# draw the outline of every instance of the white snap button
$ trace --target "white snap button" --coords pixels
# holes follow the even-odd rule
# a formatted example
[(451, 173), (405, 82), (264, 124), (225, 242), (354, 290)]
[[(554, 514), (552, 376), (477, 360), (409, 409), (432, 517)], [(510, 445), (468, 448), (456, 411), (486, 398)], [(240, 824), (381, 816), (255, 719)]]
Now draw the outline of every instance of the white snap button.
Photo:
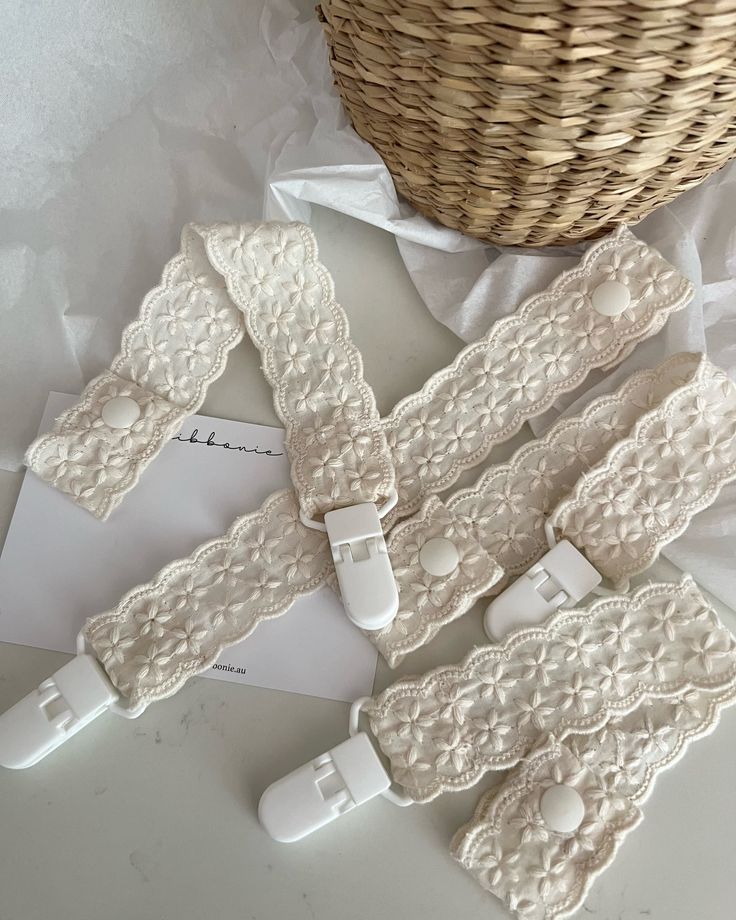
[(134, 399), (126, 396), (119, 396), (110, 400), (103, 405), (101, 415), (105, 424), (112, 428), (121, 429), (130, 427), (139, 419), (141, 412), (140, 407)]
[(608, 280), (600, 284), (592, 291), (591, 298), (593, 308), (599, 313), (606, 316), (615, 316), (621, 314), (629, 307), (631, 300), (629, 289), (623, 283), (613, 280)]
[(585, 814), (585, 808), (583, 799), (576, 789), (566, 784), (557, 784), (548, 788), (541, 797), (540, 808), (542, 817), (546, 825), (552, 830), (559, 833), (570, 833), (576, 830), (582, 822)]
[(458, 551), (453, 542), (446, 538), (439, 537), (431, 539), (422, 546), (419, 555), (419, 561), (424, 570), (431, 575), (439, 577), (448, 575), (456, 568), (459, 561)]

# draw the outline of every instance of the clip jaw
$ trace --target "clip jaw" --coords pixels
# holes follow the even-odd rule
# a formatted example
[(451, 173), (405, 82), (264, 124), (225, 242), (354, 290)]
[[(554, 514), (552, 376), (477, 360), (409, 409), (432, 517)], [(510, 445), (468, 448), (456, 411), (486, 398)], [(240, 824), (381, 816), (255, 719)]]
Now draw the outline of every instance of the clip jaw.
[(269, 786), (262, 795), (258, 808), (259, 820), (268, 834), (278, 842), (295, 842), (390, 788), (391, 780), (365, 732), (360, 732)]
[(0, 716), (0, 766), (12, 769), (23, 769), (34, 765), (62, 744), (117, 701), (119, 695), (95, 659), (89, 654), (79, 654)]
[(399, 603), (398, 592), (383, 534), (379, 512), (374, 503), (363, 503), (327, 512), (323, 517), (334, 561), (342, 599), (348, 619), (361, 629), (375, 631), (387, 627), (397, 615)]
[(544, 555), (541, 559), (490, 603), (484, 615), (484, 629), (490, 639), (497, 642), (502, 640), (513, 630), (522, 626), (539, 624), (558, 609), (573, 606), (602, 582), (602, 576), (568, 540), (562, 540)]
[(358, 730), (359, 713), (369, 698), (361, 697), (352, 704), (349, 719), (349, 738), (332, 749), (293, 771), (267, 788), (260, 799), (258, 813), (261, 825), (274, 840), (286, 843), (298, 841), (344, 814), (380, 795), (402, 808), (414, 802), (405, 794), (391, 789), (391, 779), (368, 735)]

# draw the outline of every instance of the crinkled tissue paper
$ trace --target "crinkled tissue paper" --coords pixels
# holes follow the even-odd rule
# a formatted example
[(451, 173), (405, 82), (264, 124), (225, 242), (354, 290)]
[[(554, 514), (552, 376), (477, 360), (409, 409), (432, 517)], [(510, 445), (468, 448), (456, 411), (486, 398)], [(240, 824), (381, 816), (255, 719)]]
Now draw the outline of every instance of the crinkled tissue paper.
[[(581, 248), (527, 251), (487, 246), (427, 220), (398, 198), (382, 159), (350, 127), (332, 83), (322, 31), (310, 0), (223, 0), (215, 5), (186, 0), (129, 0), (125, 3), (48, 0), (26, 5), (3, 0), (4, 33), (0, 195), (4, 196), (0, 244), (0, 334), (2, 365), (0, 467), (18, 469), (51, 389), (78, 392), (116, 353), (121, 330), (176, 247), (179, 231), (188, 220), (264, 218), (309, 220), (312, 203), (325, 206), (394, 233), (405, 266), (432, 315), (469, 341), (579, 258)], [(608, 377), (599, 376), (578, 404), (609, 388), (638, 368), (652, 366), (676, 350), (706, 350), (714, 362), (736, 375), (735, 245), (736, 173), (733, 165), (640, 223), (635, 231), (695, 282), (698, 294), (688, 310), (671, 318), (662, 334), (642, 345)], [(735, 595), (736, 487), (729, 487), (665, 553), (729, 604)], [(577, 408), (568, 398), (534, 422), (537, 434), (562, 412)]]

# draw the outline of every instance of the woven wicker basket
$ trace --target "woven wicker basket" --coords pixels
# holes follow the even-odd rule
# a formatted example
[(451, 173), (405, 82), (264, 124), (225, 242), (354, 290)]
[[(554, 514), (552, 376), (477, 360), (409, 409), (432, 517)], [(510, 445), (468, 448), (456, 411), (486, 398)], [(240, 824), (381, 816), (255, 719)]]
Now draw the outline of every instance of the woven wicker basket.
[(699, 182), (730, 159), (736, 149), (736, 0), (366, 0), (322, 0), (321, 11), (337, 86), (357, 132), (377, 149), (391, 171), (399, 192), (425, 214), (450, 227), (495, 243), (530, 245), (556, 244), (598, 236), (620, 221), (635, 221)]

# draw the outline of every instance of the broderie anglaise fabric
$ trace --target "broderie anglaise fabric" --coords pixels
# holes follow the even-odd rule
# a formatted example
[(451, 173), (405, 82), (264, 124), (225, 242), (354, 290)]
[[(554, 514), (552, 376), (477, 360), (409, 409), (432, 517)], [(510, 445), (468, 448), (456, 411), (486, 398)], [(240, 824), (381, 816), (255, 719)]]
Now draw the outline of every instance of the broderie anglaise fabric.
[[(431, 498), (420, 512), (393, 531), (387, 544), (400, 590), (400, 610), (392, 629), (369, 635), (391, 664), (431, 639), (443, 625), (467, 610), (477, 596), (490, 593), (541, 556), (547, 546), (543, 528), (546, 511), (571, 487), (586, 467), (598, 460), (612, 444), (629, 433), (643, 411), (657, 407), (668, 394), (710, 377), (714, 369), (700, 356), (685, 354), (672, 358), (655, 371), (638, 372), (614, 394), (597, 399), (579, 416), (558, 422), (543, 439), (525, 444), (508, 463), (488, 469), (475, 488), (458, 491), (446, 504)], [(115, 685), (134, 704), (173, 693), (187, 678), (211, 665), (222, 649), (246, 637), (261, 621), (284, 613), (296, 598), (315, 589), (333, 574), (328, 546), (322, 535), (302, 525), (293, 492), (285, 491), (273, 495), (265, 509), (239, 519), (226, 537), (208, 544), (189, 558), (170, 564), (151, 582), (132, 590), (112, 612), (90, 619), (86, 635)], [(429, 576), (417, 561), (420, 547), (433, 536), (450, 536), (458, 549), (459, 566), (446, 577)], [(222, 570), (223, 559), (229, 560), (226, 577)]]
[[(110, 377), (106, 374), (89, 384), (80, 403), (61, 416), (52, 433), (37, 440), (27, 454), (28, 467), (98, 516), (107, 517), (182, 420), (200, 405), (208, 383), (223, 372), (227, 351), (242, 337), (243, 319), (233, 301), (248, 315), (249, 331), (263, 351), (267, 374), (275, 385), (286, 372), (293, 385), (276, 395), (276, 406), (292, 437), (305, 439), (292, 456), (294, 478), (308, 512), (334, 506), (335, 476), (344, 468), (353, 501), (369, 500), (391, 484), (371, 397), (363, 382), (359, 356), (349, 342), (343, 313), (335, 304), (329, 275), (319, 261), (312, 231), (298, 224), (245, 224), (186, 228), (181, 253), (167, 267), (162, 285), (147, 297), (139, 319), (125, 331), (122, 351), (111, 368), (116, 384), (134, 382), (149, 395), (149, 402), (170, 401), (183, 412), (144, 406), (141, 418), (122, 434), (114, 434), (101, 420), (102, 406), (111, 393), (100, 385)], [(525, 302), (516, 314), (494, 325), (486, 337), (463, 350), (452, 366), (432, 376), (421, 392), (403, 400), (383, 423), (401, 503), (388, 522), (417, 509), (424, 498), (451, 485), (463, 470), (481, 462), (493, 445), (511, 436), (527, 419), (546, 409), (559, 394), (576, 388), (592, 368), (609, 366), (627, 355), (635, 343), (657, 332), (672, 312), (684, 306), (692, 295), (692, 285), (651, 249), (622, 228), (611, 237), (591, 246), (579, 267), (560, 276), (548, 289)], [(604, 317), (591, 308), (591, 291), (604, 280), (621, 280), (631, 293), (630, 307), (618, 317)], [(316, 353), (315, 377), (299, 381), (307, 347)], [(211, 260), (203, 257), (202, 240)], [(377, 449), (368, 457), (368, 444)]]
[[(614, 394), (597, 399), (579, 416), (558, 422), (543, 439), (526, 444), (505, 464), (487, 469), (476, 487), (459, 491), (444, 504), (433, 497), (417, 515), (393, 530), (387, 543), (400, 591), (400, 611), (391, 629), (368, 635), (391, 664), (433, 638), (443, 625), (465, 612), (479, 595), (495, 593), (506, 581), (540, 557), (547, 547), (544, 531), (545, 512), (573, 487), (583, 471), (629, 434), (637, 420), (652, 413), (675, 392), (680, 406), (702, 405), (703, 392), (716, 394), (715, 412), (729, 413), (735, 398), (724, 399), (719, 389), (721, 374), (701, 356), (685, 354), (672, 358), (655, 371), (638, 372)], [(326, 540), (300, 523), (293, 493), (284, 491), (273, 497), (268, 510), (241, 517), (228, 536), (216, 542), (218, 551), (199, 552), (166, 568), (154, 581), (127, 594), (115, 610), (88, 622), (88, 638), (118, 689), (136, 702), (168, 694), (213, 662), (222, 649), (246, 637), (261, 620), (284, 613), (295, 599), (332, 577), (332, 569)], [(428, 575), (417, 560), (422, 544), (435, 536), (451, 537), (459, 553), (459, 564), (453, 572), (441, 578)], [(223, 581), (217, 554), (238, 561)], [(697, 482), (712, 497), (707, 469)], [(181, 630), (195, 631), (197, 642), (181, 642)], [(189, 585), (188, 604), (181, 602), (182, 586)], [(151, 617), (159, 622), (156, 630), (144, 628)]]
[[(189, 228), (184, 228), (180, 253), (165, 266), (161, 284), (144, 299), (139, 318), (124, 329), (121, 350), (108, 370), (87, 384), (79, 403), (61, 415), (51, 432), (34, 441), (27, 452), (26, 463), (35, 473), (101, 519), (105, 519), (137, 481), (147, 465), (177, 431), (186, 417), (197, 410), (205, 397), (207, 386), (223, 372), (228, 351), (242, 339), (244, 332), (243, 316), (229, 300), (222, 277), (214, 270), (206, 256), (200, 237)], [(113, 429), (103, 423), (102, 409), (109, 400), (119, 396), (131, 396), (141, 408), (140, 419), (129, 429)]]
[[(661, 547), (680, 533), (696, 512), (712, 502), (722, 484), (736, 477), (736, 387), (703, 356), (687, 353), (674, 356), (656, 369), (632, 375), (616, 392), (593, 401), (580, 415), (556, 423), (543, 438), (523, 445), (506, 464), (490, 467), (472, 487), (455, 492), (443, 505), (434, 497), (417, 516), (394, 527), (387, 542), (399, 590), (399, 613), (389, 628), (369, 636), (392, 667), (408, 653), (431, 640), (444, 625), (466, 612), (479, 596), (498, 593), (511, 579), (528, 569), (548, 548), (544, 525), (550, 513), (552, 522), (568, 520), (572, 489), (585, 532), (563, 526), (563, 535), (573, 540), (604, 574), (617, 573), (623, 557), (633, 572), (648, 568)], [(465, 563), (446, 577), (428, 576), (417, 559), (423, 543), (439, 534), (474, 548), (473, 557), (491, 559), (502, 568), (502, 575), (481, 583)], [(652, 433), (666, 424), (672, 427), (678, 451), (664, 450)], [(602, 481), (597, 499), (590, 499), (588, 484)], [(439, 526), (424, 526), (424, 517), (436, 518)], [(592, 529), (594, 553), (589, 552)], [(677, 526), (664, 526), (669, 517)], [(609, 494), (621, 495), (614, 503)]]
[(131, 706), (173, 694), (188, 678), (210, 667), (223, 649), (244, 639), (261, 622), (285, 613), (297, 597), (310, 593), (325, 583), (334, 566), (325, 535), (301, 523), (294, 493), (288, 489), (272, 494), (258, 511), (238, 518), (226, 536), (205, 543), (188, 558), (170, 563), (150, 582), (127, 593), (113, 611), (89, 619), (85, 627), (86, 636), (114, 685), (129, 699)]
[(372, 389), (364, 382), (361, 356), (350, 340), (346, 316), (335, 300), (332, 279), (318, 259), (315, 237), (304, 224), (271, 224), (259, 225), (222, 225), (200, 229), (212, 264), (225, 280), (231, 299), (242, 310), (250, 336), (261, 352), (264, 375), (273, 388), (275, 407), (286, 428), (286, 446), (291, 462), (291, 476), (303, 510), (308, 517), (321, 517), (325, 512), (350, 504), (385, 501), (394, 488), (395, 472)]
[(553, 733), (560, 739), (582, 732), (589, 733), (652, 699), (677, 699), (691, 690), (717, 695), (736, 691), (736, 643), (688, 576), (679, 585), (649, 584), (634, 594), (602, 599), (585, 609), (559, 612), (543, 626), (517, 630), (502, 644), (475, 649), (460, 665), (438, 668), (421, 678), (398, 681), (364, 707), (379, 745), (389, 759), (394, 778), (415, 801), (426, 802), (447, 791), (469, 788), (487, 771), (508, 769), (525, 756), (542, 734)]
[[(453, 366), (434, 376), (421, 393), (402, 402), (384, 424), (398, 476), (399, 503), (391, 518), (409, 513), (422, 499), (454, 481), (463, 469), (483, 458), (493, 443), (513, 433), (525, 419), (546, 407), (558, 393), (575, 386), (591, 368), (609, 364), (626, 354), (636, 341), (658, 330), (670, 312), (683, 306), (691, 294), (691, 285), (629, 232), (624, 230), (590, 248), (581, 267), (560, 277), (549, 290), (527, 301), (518, 314), (494, 326), (484, 340), (464, 350)], [(137, 703), (170, 694), (189, 676), (207, 667), (223, 647), (247, 636), (260, 620), (284, 612), (296, 597), (330, 578), (325, 541), (294, 522), (293, 538), (282, 543), (280, 523), (266, 508), (240, 519), (217, 545), (219, 552), (237, 558), (237, 571), (226, 578), (231, 595), (224, 596), (222, 576), (212, 547), (170, 565), (152, 582), (130, 592), (113, 612), (91, 619), (86, 631), (117, 689)], [(226, 276), (230, 314), (235, 300), (247, 316), (249, 330), (263, 350), (271, 380), (300, 370), (304, 349), (314, 341), (323, 349), (318, 365), (320, 390), (335, 394), (335, 366), (351, 366), (352, 396), (336, 393), (333, 423), (342, 424), (348, 416), (361, 433), (360, 451), (374, 442), (363, 437), (374, 423), (374, 406), (361, 400), (361, 368), (352, 351), (335, 352), (332, 345), (348, 336), (309, 230), (299, 225), (219, 225), (195, 230), (205, 242), (210, 261)], [(486, 590), (501, 573), (490, 567), (480, 571), (487, 558), (469, 530), (462, 539), (462, 563), (453, 582), (431, 588), (432, 598)], [(297, 403), (275, 397), (280, 412), (322, 457), (321, 432), (335, 433), (327, 421), (325, 402), (311, 404), (298, 387)], [(632, 296), (630, 308), (617, 318), (604, 317), (592, 310), (590, 296), (597, 283), (614, 277), (626, 282)], [(105, 482), (105, 454), (92, 478), (85, 479), (84, 465), (67, 464), (61, 488), (91, 488), (84, 501), (91, 506), (104, 494), (107, 509), (122, 496), (123, 488), (112, 496)], [(307, 467), (295, 457), (297, 482), (315, 514), (337, 500), (331, 462), (319, 460), (313, 471), (319, 488), (298, 482)], [(343, 443), (352, 460), (343, 467), (350, 480), (349, 493), (356, 502), (386, 487), (386, 479), (361, 467), (361, 456)], [(61, 417), (65, 433), (43, 439), (43, 458), (32, 448), (34, 467), (46, 469), (51, 454), (73, 451), (76, 438), (86, 443), (89, 432), (71, 430)], [(293, 522), (294, 494), (280, 493), (269, 501)], [(506, 403), (498, 407), (500, 382), (508, 389)], [(286, 575), (297, 563), (301, 576), (293, 581)], [(182, 585), (189, 603), (181, 602)], [(299, 335), (289, 333), (296, 323)]]
[[(672, 700), (654, 700), (591, 735), (570, 736), (563, 744), (553, 736), (544, 737), (503, 783), (482, 796), (472, 820), (458, 831), (450, 847), (454, 855), (483, 886), (503, 900), (507, 907), (523, 920), (551, 920), (569, 915), (579, 908), (595, 877), (610, 864), (626, 834), (644, 817), (640, 807), (651, 791), (656, 775), (681, 757), (691, 742), (715, 729), (722, 708), (736, 701), (733, 686), (718, 693), (702, 693), (694, 688)], [(542, 798), (546, 790), (559, 783), (574, 788), (582, 799), (585, 813), (577, 830), (562, 833), (551, 829), (544, 820)]]
[[(527, 420), (545, 411), (559, 395), (577, 387), (594, 367), (610, 368), (633, 350), (637, 341), (657, 333), (671, 313), (685, 305), (692, 296), (693, 287), (656, 253), (621, 226), (614, 235), (588, 248), (579, 267), (561, 274), (546, 291), (529, 298), (515, 314), (494, 324), (486, 336), (463, 350), (451, 366), (433, 375), (418, 394), (403, 399), (385, 421), (389, 445), (392, 449), (403, 517), (417, 510), (426, 496), (441, 492), (456, 482), (461, 473), (483, 461), (494, 445), (510, 438)], [(631, 297), (629, 308), (617, 317), (604, 317), (592, 309), (592, 293), (600, 283), (614, 280), (626, 285)]]

